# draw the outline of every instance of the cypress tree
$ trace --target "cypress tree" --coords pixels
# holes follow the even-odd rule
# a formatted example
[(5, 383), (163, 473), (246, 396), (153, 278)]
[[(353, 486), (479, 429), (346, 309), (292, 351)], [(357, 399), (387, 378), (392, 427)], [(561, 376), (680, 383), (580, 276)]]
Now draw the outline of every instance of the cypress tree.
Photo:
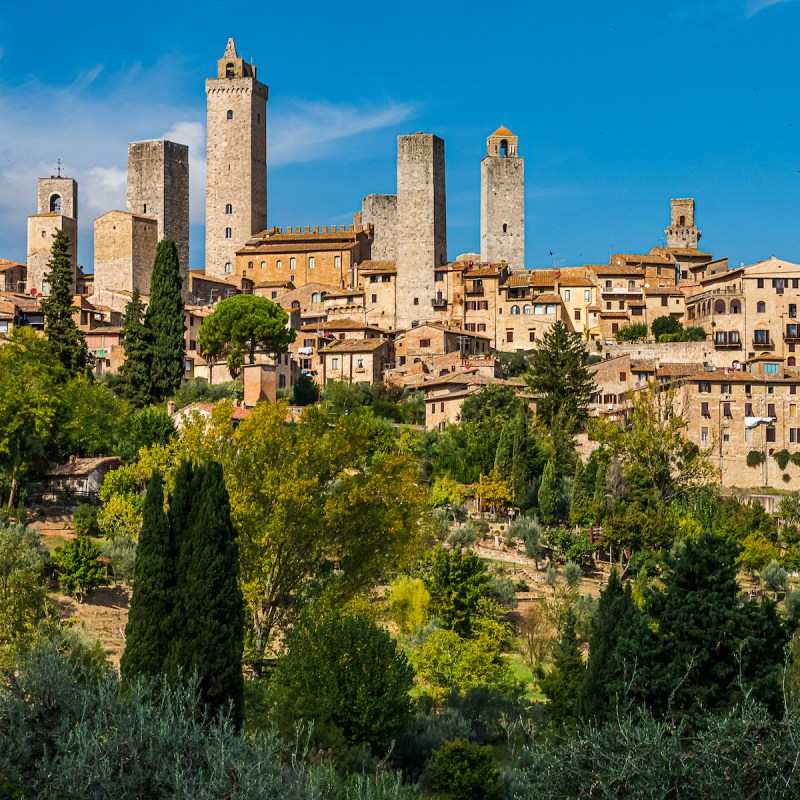
[(46, 277), (50, 292), (49, 296), (41, 301), (41, 308), (44, 316), (46, 333), (52, 352), (70, 375), (89, 371), (88, 353), (84, 335), (75, 322), (75, 310), (73, 306), (74, 269), (69, 256), (70, 240), (63, 231), (57, 231), (54, 237)]
[(583, 520), (586, 503), (588, 499), (588, 495), (585, 478), (585, 470), (582, 459), (578, 456), (572, 483), (570, 502), (570, 518), (573, 523), (580, 524)]
[(243, 688), (242, 660), (244, 631), (244, 603), (238, 583), (238, 550), (221, 465), (213, 463), (193, 469), (185, 465), (178, 473), (172, 516), (178, 547), (178, 599), (175, 618), (177, 623), (170, 669), (186, 676), (197, 674), (201, 699), (211, 713), (227, 712), (230, 703), (233, 723), (239, 728), (243, 717)]
[(145, 325), (152, 341), (151, 372), (152, 389), (154, 398), (160, 400), (172, 395), (180, 386), (184, 368), (184, 307), (181, 292), (182, 283), (176, 246), (172, 240), (166, 239), (159, 242), (151, 279), (149, 302), (145, 318)]
[(548, 525), (554, 523), (560, 497), (558, 482), (554, 463), (551, 458), (545, 466), (538, 492), (538, 502), (539, 514), (543, 522)]
[(631, 616), (640, 614), (631, 596), (630, 585), (623, 587), (615, 568), (611, 574), (608, 584), (601, 594), (593, 622), (589, 646), (589, 656), (585, 676), (578, 697), (578, 710), (581, 717), (587, 719), (606, 720), (614, 715), (617, 693), (622, 691), (624, 678), (623, 669), (618, 650), (619, 636), (630, 627)]
[(513, 446), (511, 427), (510, 421), (502, 427), (497, 446), (494, 465), (495, 470), (502, 479), (508, 479), (512, 468)]
[(513, 492), (518, 504), (521, 505), (525, 502), (529, 480), (528, 463), (528, 421), (525, 408), (521, 406), (518, 411), (514, 421), (512, 461), (510, 478)]
[(575, 723), (577, 698), (585, 676), (585, 668), (580, 649), (576, 631), (576, 620), (574, 612), (571, 608), (567, 614), (560, 638), (553, 647), (553, 659), (550, 671), (540, 676), (539, 687), (549, 700), (548, 710), (552, 721), (562, 725), (571, 725)]
[(172, 640), (175, 620), (173, 615), (176, 596), (176, 562), (175, 541), (163, 504), (164, 498), (160, 473), (154, 471), (148, 483), (143, 510), (143, 521), (136, 554), (134, 588), (126, 630), (126, 647), (120, 663), (122, 680), (126, 682), (138, 676), (154, 676), (164, 671)]
[(151, 377), (152, 361), (152, 341), (144, 321), (145, 308), (139, 293), (135, 288), (131, 299), (126, 305), (122, 325), (126, 358), (119, 370), (121, 381), (120, 393), (137, 406), (144, 406), (150, 402), (152, 394), (152, 381)]

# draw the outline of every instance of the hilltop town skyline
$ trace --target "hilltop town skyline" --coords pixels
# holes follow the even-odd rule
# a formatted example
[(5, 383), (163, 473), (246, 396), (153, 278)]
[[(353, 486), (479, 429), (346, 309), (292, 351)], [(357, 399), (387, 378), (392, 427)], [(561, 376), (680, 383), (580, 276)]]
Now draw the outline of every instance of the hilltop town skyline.
[[(367, 193), (395, 191), (395, 137), (422, 129), (445, 139), (448, 183), (448, 249), (451, 256), (479, 249), (479, 164), (488, 134), (503, 124), (520, 137), (520, 152), (526, 159), (527, 267), (605, 262), (611, 250), (648, 248), (662, 235), (664, 197), (694, 196), (702, 208), (706, 246), (739, 264), (771, 256), (798, 259), (792, 212), (800, 202), (793, 111), (775, 100), (796, 73), (795, 57), (780, 43), (800, 10), (794, 3), (729, 3), (725, 14), (703, 5), (690, 12), (676, 4), (656, 15), (624, 5), (602, 22), (586, 11), (573, 20), (554, 10), (520, 13), (516, 19), (538, 45), (531, 53), (518, 47), (520, 34), (493, 17), (485, 20), (486, 37), (498, 42), (502, 56), (481, 69), (478, 58), (435, 59), (357, 69), (345, 81), (346, 55), (286, 49), (221, 18), (212, 27), (193, 19), (167, 42), (163, 33), (134, 31), (135, 47), (93, 39), (67, 21), (62, 36), (72, 37), (76, 46), (65, 53), (46, 52), (20, 70), (21, 45), (0, 33), (0, 105), (5, 112), (0, 128), (0, 246), (4, 258), (25, 260), (25, 216), (35, 212), (35, 179), (55, 172), (57, 158), (80, 184), (84, 210), (79, 231), (81, 262), (91, 271), (92, 219), (124, 204), (127, 142), (161, 137), (189, 145), (192, 165), (192, 268), (202, 267), (205, 140), (203, 83), (224, 39), (232, 34), (270, 89), (269, 155), (270, 197), (269, 225), (346, 224)], [(404, 35), (410, 52), (432, 53), (433, 38), (402, 23), (384, 35), (396, 45)], [(327, 34), (313, 12), (305, 22), (304, 42), (318, 42)], [(568, 35), (576, 42), (568, 65), (553, 61), (559, 38)], [(9, 20), (23, 31), (34, 21), (13, 10)], [(652, 32), (681, 43), (681, 55), (672, 52)], [(758, 44), (770, 43), (770, 60), (758, 57)], [(750, 144), (766, 123), (770, 131), (755, 148)], [(50, 113), (46, 127), (35, 110), (44, 104)], [(622, 80), (623, 65), (633, 63), (637, 73)], [(646, 54), (635, 43), (648, 34)], [(452, 20), (453, 35), (467, 23)], [(273, 16), (277, 28), (289, 18)]]

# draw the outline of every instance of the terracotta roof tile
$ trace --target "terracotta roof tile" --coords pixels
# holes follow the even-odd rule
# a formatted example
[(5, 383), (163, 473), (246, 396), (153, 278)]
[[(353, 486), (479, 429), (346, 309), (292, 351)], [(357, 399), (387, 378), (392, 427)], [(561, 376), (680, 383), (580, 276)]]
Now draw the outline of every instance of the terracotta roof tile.
[(365, 260), (357, 267), (360, 274), (392, 274), (396, 273), (396, 261), (385, 261)]
[(86, 475), (100, 467), (105, 467), (114, 468), (120, 466), (122, 462), (121, 458), (115, 456), (111, 457), (89, 458), (76, 458), (47, 472), (47, 477), (60, 477), (79, 476)]
[(337, 340), (318, 351), (321, 353), (360, 352), (371, 352), (386, 344), (390, 340), (379, 338), (373, 338), (371, 339)]

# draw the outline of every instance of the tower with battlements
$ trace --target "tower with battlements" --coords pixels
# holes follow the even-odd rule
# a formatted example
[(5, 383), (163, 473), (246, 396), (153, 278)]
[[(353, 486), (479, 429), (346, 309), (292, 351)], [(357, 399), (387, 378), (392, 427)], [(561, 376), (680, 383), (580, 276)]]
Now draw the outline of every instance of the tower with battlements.
[(266, 229), (267, 217), (266, 109), (269, 88), (256, 79), (256, 67), (239, 58), (233, 39), (229, 39), (223, 58), (219, 60), (217, 77), (206, 81), (207, 109), (206, 241), (205, 266), (206, 274), (223, 278), (232, 276), (235, 271), (235, 253), (252, 235)]
[(481, 261), (494, 263), (505, 262), (515, 268), (524, 268), (525, 252), (524, 207), (524, 159), (518, 155), (518, 137), (505, 127), (501, 127), (487, 138), (487, 154), (481, 162), (481, 194), (480, 249)]
[(404, 328), (415, 322), (431, 318), (436, 268), (447, 262), (447, 242), (444, 141), (436, 135), (417, 133), (398, 138), (396, 221), (396, 258), (397, 278), (396, 289), (397, 327)]
[(665, 231), (667, 238), (667, 248), (682, 248), (696, 249), (702, 234), (695, 225), (695, 202), (693, 198), (671, 199), (671, 225)]
[(59, 176), (38, 179), (38, 212), (28, 217), (27, 260), (27, 291), (34, 291), (46, 295), (50, 294), (46, 280), (47, 264), (50, 258), (53, 239), (57, 231), (62, 230), (70, 240), (70, 257), (74, 272), (77, 268), (78, 204), (78, 189), (76, 180)]

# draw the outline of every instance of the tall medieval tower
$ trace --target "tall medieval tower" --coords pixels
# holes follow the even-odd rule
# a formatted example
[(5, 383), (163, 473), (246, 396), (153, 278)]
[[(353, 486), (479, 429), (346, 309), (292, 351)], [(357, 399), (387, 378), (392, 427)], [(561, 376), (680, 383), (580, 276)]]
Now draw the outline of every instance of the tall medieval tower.
[(27, 258), (27, 290), (47, 295), (49, 291), (45, 277), (54, 237), (57, 231), (62, 230), (70, 240), (70, 256), (74, 275), (77, 270), (78, 204), (78, 189), (76, 180), (58, 176), (38, 179), (38, 213), (28, 217)]
[(398, 328), (408, 327), (412, 322), (428, 319), (432, 312), (431, 302), (434, 297), (434, 270), (447, 262), (447, 241), (444, 140), (431, 134), (418, 133), (398, 137), (396, 224), (396, 258), (397, 262), (396, 311)]
[(702, 234), (694, 224), (695, 210), (695, 202), (693, 198), (671, 199), (671, 226), (665, 230), (668, 248), (683, 248), (696, 249)]
[(181, 272), (184, 282), (184, 290), (188, 292), (189, 248), (189, 159), (188, 146), (164, 140), (129, 142), (128, 149), (127, 209), (131, 214), (152, 218), (157, 221), (158, 239), (172, 239), (176, 244)]
[(495, 263), (504, 261), (515, 268), (523, 268), (525, 258), (524, 203), (524, 159), (518, 155), (518, 139), (506, 127), (501, 127), (487, 138), (487, 154), (481, 162), (481, 218), (480, 249), (481, 261)]
[(229, 38), (224, 56), (218, 63), (218, 78), (206, 80), (207, 108), (206, 241), (205, 271), (209, 276), (230, 277), (235, 270), (235, 253), (252, 235), (265, 229), (267, 217), (266, 113), (268, 87), (256, 80), (256, 67), (239, 58), (233, 40)]

